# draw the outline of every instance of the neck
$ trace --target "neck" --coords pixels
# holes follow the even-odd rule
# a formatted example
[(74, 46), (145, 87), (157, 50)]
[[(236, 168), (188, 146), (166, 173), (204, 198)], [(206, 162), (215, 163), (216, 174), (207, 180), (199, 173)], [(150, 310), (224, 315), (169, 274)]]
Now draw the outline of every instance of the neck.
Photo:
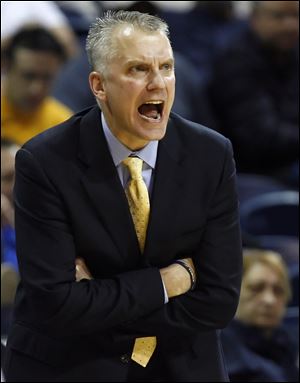
[(111, 118), (101, 109), (108, 127), (111, 132), (118, 141), (127, 148), (132, 151), (138, 151), (142, 149), (148, 145), (149, 141), (143, 140), (144, 139), (139, 139), (132, 135), (126, 134), (126, 132), (124, 135), (121, 129), (117, 129), (115, 128)]

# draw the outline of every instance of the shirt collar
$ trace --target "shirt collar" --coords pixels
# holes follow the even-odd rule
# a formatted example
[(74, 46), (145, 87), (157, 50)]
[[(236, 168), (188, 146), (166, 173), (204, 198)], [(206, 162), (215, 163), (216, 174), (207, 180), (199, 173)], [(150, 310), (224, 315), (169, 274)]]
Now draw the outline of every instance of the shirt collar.
[(108, 144), (109, 149), (113, 159), (115, 166), (117, 166), (126, 158), (133, 154), (142, 159), (146, 163), (153, 169), (155, 168), (156, 159), (157, 157), (158, 141), (151, 141), (142, 149), (138, 151), (134, 152), (122, 144), (113, 134), (109, 128), (104, 117), (103, 113), (101, 113), (101, 118), (104, 134)]

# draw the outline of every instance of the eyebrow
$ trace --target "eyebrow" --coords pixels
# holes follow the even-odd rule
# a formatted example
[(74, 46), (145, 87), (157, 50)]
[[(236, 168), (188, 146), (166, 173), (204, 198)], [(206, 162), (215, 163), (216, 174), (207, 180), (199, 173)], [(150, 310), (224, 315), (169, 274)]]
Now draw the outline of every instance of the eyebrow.
[[(124, 64), (127, 66), (138, 65), (142, 64), (146, 65), (150, 65), (149, 60), (148, 62), (146, 58), (144, 61), (143, 59), (131, 59), (133, 60), (129, 60)], [(173, 58), (167, 58), (169, 59), (162, 60), (161, 64), (162, 63), (170, 63), (174, 65), (175, 61)]]

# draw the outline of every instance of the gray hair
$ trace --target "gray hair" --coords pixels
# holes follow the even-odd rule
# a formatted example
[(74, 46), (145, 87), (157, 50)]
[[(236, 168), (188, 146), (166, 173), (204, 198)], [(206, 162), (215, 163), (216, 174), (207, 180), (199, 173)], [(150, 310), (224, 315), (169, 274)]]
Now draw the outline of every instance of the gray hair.
[(106, 71), (108, 62), (116, 55), (116, 50), (114, 49), (112, 35), (118, 26), (122, 25), (131, 25), (145, 32), (157, 32), (159, 31), (163, 33), (168, 37), (169, 33), (168, 25), (161, 19), (159, 17), (135, 11), (107, 11), (102, 18), (96, 18), (96, 22), (91, 25), (86, 42), (86, 49), (89, 62), (93, 70), (98, 70), (103, 73)]

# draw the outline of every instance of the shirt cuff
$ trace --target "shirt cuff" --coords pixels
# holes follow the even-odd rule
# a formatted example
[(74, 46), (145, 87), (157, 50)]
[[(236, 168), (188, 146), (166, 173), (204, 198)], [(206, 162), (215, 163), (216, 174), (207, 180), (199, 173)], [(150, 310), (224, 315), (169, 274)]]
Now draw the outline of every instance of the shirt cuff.
[(164, 291), (164, 302), (165, 304), (169, 302), (169, 300), (166, 288), (164, 283), (162, 279), (162, 283)]

